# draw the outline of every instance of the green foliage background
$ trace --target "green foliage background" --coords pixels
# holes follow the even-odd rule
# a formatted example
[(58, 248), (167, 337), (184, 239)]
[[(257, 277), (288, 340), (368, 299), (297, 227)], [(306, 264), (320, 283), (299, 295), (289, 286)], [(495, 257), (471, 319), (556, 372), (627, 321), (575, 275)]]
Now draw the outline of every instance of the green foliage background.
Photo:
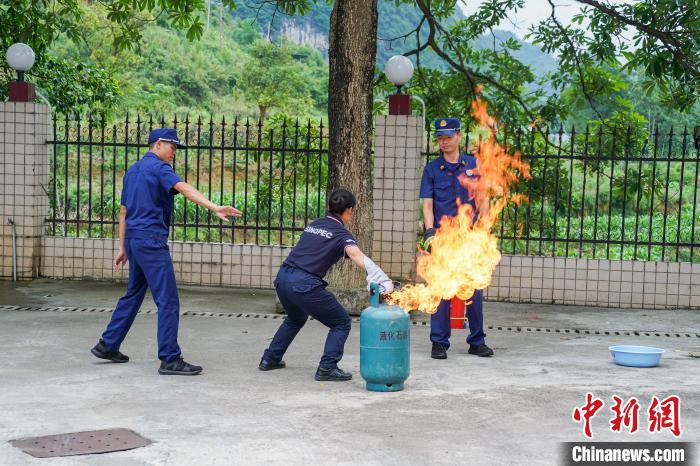
[[(185, 114), (196, 115), (257, 115), (258, 109), (254, 92), (246, 87), (246, 75), (268, 75), (275, 72), (296, 76), (296, 87), (287, 89), (275, 110), (299, 113), (303, 116), (320, 116), (325, 114), (326, 98), (323, 89), (327, 82), (327, 67), (320, 53), (310, 48), (284, 44), (278, 47), (286, 59), (276, 68), (260, 61), (258, 51), (265, 47), (255, 26), (251, 22), (237, 20), (225, 15), (221, 21), (212, 14), (210, 27), (203, 32), (201, 40), (192, 42), (186, 37), (186, 33), (171, 28), (162, 17), (146, 24), (141, 32), (144, 40), (131, 50), (116, 50), (112, 44), (103, 40), (104, 30), (110, 25), (104, 11), (95, 6), (86, 10), (86, 20), (80, 27), (84, 43), (77, 45), (66, 37), (59, 37), (52, 50), (55, 55), (69, 61), (104, 70), (118, 84), (113, 101), (89, 106), (91, 112), (106, 112), (109, 119), (123, 118), (126, 113), (135, 113), (161, 115)], [(58, 101), (59, 110), (70, 111), (87, 110), (87, 107), (63, 106)]]
[[(216, 225), (199, 230), (176, 228), (176, 238), (234, 241), (294, 242), (293, 231), (323, 209), (327, 166), (320, 127), (326, 116), (328, 77), (327, 63), (322, 51), (287, 43), (278, 33), (284, 16), (241, 3), (231, 12), (214, 8), (207, 27), (202, 17), (188, 28), (173, 28), (173, 17), (140, 12), (126, 30), (114, 30), (113, 11), (99, 3), (76, 2), (83, 17), (44, 45), (48, 52), (29, 77), (42, 82), (41, 92), (49, 96), (58, 112), (104, 115), (106, 129), (121, 127), (127, 114), (134, 120), (186, 118), (205, 133), (187, 136), (206, 146), (208, 121), (218, 125), (222, 118), (249, 117), (253, 123), (265, 116), (263, 140), (276, 150), (227, 155), (226, 163), (198, 150), (184, 154), (190, 164), (184, 175), (217, 202), (235, 203), (249, 213), (235, 232)], [(555, 59), (536, 46), (516, 39), (512, 34), (496, 30), (490, 35), (470, 36), (469, 22), (457, 11), (443, 23), (448, 27), (463, 26), (456, 40), (470, 44), (467, 58), (474, 69), (493, 74), (525, 95), (538, 96), (559, 88), (561, 92), (540, 103), (549, 134), (555, 136), (559, 127), (591, 135), (583, 148), (580, 137), (564, 143), (564, 150), (588, 153), (587, 162), (561, 160), (545, 165), (542, 159), (532, 159), (534, 182), (520, 186), (532, 198), (528, 207), (510, 208), (503, 217), (503, 234), (518, 238), (502, 242), (505, 251), (600, 257), (601, 250), (585, 241), (604, 238), (614, 241), (691, 242), (700, 237), (697, 196), (688, 189), (697, 183), (697, 162), (686, 169), (680, 159), (654, 169), (654, 163), (597, 159), (590, 147), (600, 147), (600, 154), (632, 158), (668, 151), (670, 157), (692, 154), (690, 147), (666, 146), (653, 135), (659, 127), (663, 136), (674, 125), (677, 134), (700, 121), (698, 105), (680, 112), (646, 79), (607, 62), (586, 64), (583, 77), (590, 95), (585, 95), (578, 82), (564, 82)], [(57, 157), (53, 204), (60, 216), (89, 220), (81, 228), (57, 230), (55, 234), (112, 235), (110, 228), (91, 223), (91, 219), (111, 220), (118, 205), (114, 194), (100, 192), (99, 203), (88, 187), (112, 180), (117, 187), (127, 161), (137, 158), (139, 150), (131, 148), (110, 158), (92, 153), (78, 165), (73, 145), (65, 158)], [(469, 123), (470, 84), (432, 52), (425, 52), (407, 91), (426, 100), (428, 121), (441, 116), (459, 116)], [(376, 97), (381, 98), (394, 91), (380, 71), (387, 58), (414, 48), (415, 37), (401, 38), (418, 25), (421, 15), (415, 6), (383, 0), (379, 4), (379, 31)], [(298, 118), (308, 126), (306, 148), (313, 150), (314, 157), (292, 155), (296, 168), (284, 167), (281, 134)], [(696, 260), (688, 248), (649, 247), (605, 247), (609, 257)], [(522, 113), (513, 110), (512, 102), (486, 89), (485, 95), (498, 119), (512, 130), (526, 128)], [(304, 17), (294, 17), (294, 23), (323, 35), (328, 33), (330, 5), (317, 1)], [(177, 221), (210, 219), (210, 214), (179, 198), (176, 210)], [(6, 26), (18, 21), (10, 10), (0, 8), (0, 22)], [(546, 154), (549, 147), (540, 134), (533, 148), (535, 154)], [(292, 169), (302, 173), (303, 185), (291, 184)], [(543, 239), (535, 247), (525, 239), (534, 232)], [(629, 137), (623, 150), (614, 145), (624, 132)], [(31, 24), (36, 10), (20, 1), (31, 14), (21, 20)], [(280, 234), (264, 226), (278, 224), (289, 230)], [(594, 191), (592, 179), (610, 182)], [(581, 240), (580, 244), (555, 241), (562, 238)], [(263, 145), (254, 139), (246, 144), (252, 149)], [(269, 25), (271, 41), (263, 37)], [(244, 190), (227, 189), (235, 183)], [(4, 43), (15, 39), (5, 34)]]

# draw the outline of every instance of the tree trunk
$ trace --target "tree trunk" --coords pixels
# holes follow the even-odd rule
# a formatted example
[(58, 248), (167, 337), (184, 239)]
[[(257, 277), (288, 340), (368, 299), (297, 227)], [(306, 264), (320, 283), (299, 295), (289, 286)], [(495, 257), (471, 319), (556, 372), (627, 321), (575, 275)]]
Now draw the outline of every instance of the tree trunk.
[[(329, 58), (329, 93), (328, 106), (329, 128), (329, 155), (328, 192), (340, 186), (353, 192), (358, 200), (352, 219), (347, 227), (357, 240), (360, 248), (366, 255), (371, 255), (373, 234), (373, 203), (370, 170), (372, 127), (373, 82), (376, 56), (377, 30), (377, 0), (336, 0), (330, 19)], [(327, 276), (331, 286), (343, 288), (364, 287), (366, 274), (349, 261), (343, 260)]]

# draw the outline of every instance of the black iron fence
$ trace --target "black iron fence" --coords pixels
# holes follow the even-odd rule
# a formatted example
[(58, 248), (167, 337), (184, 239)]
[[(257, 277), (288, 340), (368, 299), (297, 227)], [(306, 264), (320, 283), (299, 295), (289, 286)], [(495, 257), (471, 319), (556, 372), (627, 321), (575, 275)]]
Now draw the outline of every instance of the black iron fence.
[[(696, 219), (700, 209), (698, 191), (700, 155), (687, 128), (680, 131), (629, 127), (625, 128), (608, 128), (598, 127), (578, 131), (522, 129), (498, 135), (513, 150), (517, 148), (531, 167), (532, 179), (522, 181), (516, 189), (527, 196), (529, 202), (519, 205), (508, 205), (502, 216), (498, 231), (503, 253), (595, 258), (697, 262), (700, 245), (700, 222)], [(437, 156), (434, 142), (429, 136), (425, 154), (427, 160)], [(467, 133), (463, 139), (475, 145), (481, 135)]]
[(306, 224), (324, 212), (327, 174), (327, 134), (323, 123), (269, 120), (265, 125), (247, 120), (175, 119), (169, 121), (128, 117), (118, 124), (106, 124), (104, 117), (63, 115), (54, 117), (53, 157), (51, 163), (50, 198), (50, 234), (56, 236), (115, 237), (118, 227), (119, 200), (122, 178), (126, 170), (147, 151), (148, 132), (155, 127), (176, 126), (188, 149), (178, 149), (173, 165), (179, 175), (218, 204), (233, 205), (243, 211), (244, 216), (229, 223), (223, 222), (210, 212), (179, 196), (175, 197), (175, 208), (171, 226), (171, 238), (179, 240), (293, 245)]
[[(308, 222), (324, 213), (328, 160), (327, 130), (322, 123), (268, 120), (265, 125), (247, 120), (160, 120), (127, 118), (118, 124), (107, 124), (103, 118), (55, 115), (50, 193), (50, 234), (58, 236), (116, 237), (122, 176), (127, 168), (146, 152), (148, 131), (157, 126), (176, 126), (189, 148), (178, 151), (173, 165), (180, 176), (218, 203), (234, 205), (245, 213), (243, 217), (227, 223), (177, 195), (170, 237), (180, 240), (293, 245)], [(509, 146), (519, 149), (524, 159), (531, 164), (532, 180), (523, 180), (516, 189), (527, 196), (530, 202), (506, 207), (498, 229), (503, 253), (620, 259), (699, 261), (700, 233), (698, 188), (700, 156), (688, 131), (635, 128), (596, 128), (544, 131), (525, 129), (499, 135)], [(430, 134), (424, 155), (427, 160), (438, 155)], [(465, 140), (474, 143), (479, 134), (466, 133)]]

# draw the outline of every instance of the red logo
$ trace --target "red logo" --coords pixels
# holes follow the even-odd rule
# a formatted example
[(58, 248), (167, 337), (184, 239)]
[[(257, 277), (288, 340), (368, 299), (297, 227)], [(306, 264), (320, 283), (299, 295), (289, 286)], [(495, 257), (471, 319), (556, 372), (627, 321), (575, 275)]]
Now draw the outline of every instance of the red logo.
[(584, 406), (575, 408), (572, 414), (573, 420), (576, 422), (584, 421), (584, 433), (587, 438), (592, 438), (592, 434), (590, 422), (591, 420), (604, 405), (603, 401), (594, 397), (592, 393), (588, 392), (586, 395), (586, 403)]
[[(664, 430), (668, 430), (676, 437), (681, 437), (680, 414), (680, 398), (676, 395), (670, 395), (661, 400), (656, 396), (652, 396), (647, 412), (648, 418), (648, 432), (653, 433), (658, 433)], [(632, 397), (627, 401), (616, 395), (612, 395), (613, 404), (609, 410), (614, 414), (609, 422), (610, 430), (614, 432), (622, 432), (625, 428), (631, 435), (639, 431), (639, 421), (640, 403), (636, 397)], [(592, 393), (588, 392), (585, 397), (585, 405), (573, 408), (572, 419), (578, 423), (583, 423), (583, 433), (588, 439), (593, 437), (591, 421), (604, 405), (603, 400), (595, 397)]]
[(621, 432), (623, 427), (628, 428), (630, 434), (635, 433), (638, 429), (639, 408), (640, 408), (638, 401), (634, 396), (622, 407), (623, 399), (614, 394), (612, 398), (615, 404), (611, 408), (611, 410), (615, 416), (610, 422), (611, 431), (616, 432)]
[(660, 432), (664, 429), (670, 430), (675, 437), (680, 437), (681, 433), (680, 424), (680, 398), (675, 395), (671, 395), (660, 401), (656, 396), (653, 396), (648, 410), (649, 424), (649, 432)]

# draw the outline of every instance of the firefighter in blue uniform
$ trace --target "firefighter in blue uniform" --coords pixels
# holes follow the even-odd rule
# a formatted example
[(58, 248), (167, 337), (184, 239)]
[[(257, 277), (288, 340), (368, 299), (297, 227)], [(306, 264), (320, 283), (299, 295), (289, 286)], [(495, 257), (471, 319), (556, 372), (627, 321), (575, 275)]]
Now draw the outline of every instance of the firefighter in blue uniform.
[[(453, 217), (457, 215), (457, 200), (471, 204), (475, 213), (475, 222), (478, 215), (474, 198), (459, 181), (459, 176), (476, 177), (476, 157), (460, 154), (459, 147), (462, 136), (460, 129), (460, 120), (456, 118), (442, 118), (435, 121), (435, 133), (442, 155), (426, 165), (421, 181), (420, 194), (425, 229), (424, 244), (428, 244), (438, 227), (441, 217), (446, 216)], [(485, 334), (483, 328), (483, 290), (476, 290), (467, 307), (467, 315), (470, 332), (467, 338), (470, 354), (484, 357), (493, 355), (493, 351), (485, 344)], [(451, 332), (450, 325), (450, 300), (443, 300), (438, 307), (437, 312), (431, 316), (431, 330), (430, 337), (432, 344), (431, 357), (437, 359), (446, 359)]]
[(174, 270), (167, 243), (168, 231), (173, 210), (173, 199), (176, 194), (181, 193), (189, 200), (212, 211), (221, 219), (240, 216), (241, 212), (230, 206), (219, 206), (214, 204), (192, 186), (182, 181), (171, 166), (178, 147), (185, 147), (179, 140), (175, 128), (159, 128), (150, 132), (148, 140), (149, 150), (139, 161), (130, 167), (124, 175), (119, 220), (119, 250), (114, 260), (115, 272), (128, 261), (129, 265), (129, 278), (127, 292), (119, 301), (109, 323), (100, 340), (91, 351), (96, 357), (118, 363), (128, 362), (129, 357), (118, 351), (130, 328), (149, 288), (158, 309), (158, 356), (161, 361), (159, 373), (163, 375), (195, 375), (201, 373), (202, 368), (183, 361), (177, 339), (179, 320), (179, 300)]
[(327, 283), (323, 279), (330, 268), (343, 257), (351, 259), (356, 265), (367, 271), (367, 283), (379, 283), (382, 294), (393, 291), (393, 283), (385, 273), (370, 259), (361, 252), (353, 236), (345, 227), (357, 202), (352, 192), (339, 187), (329, 195), (327, 215), (314, 221), (306, 227), (297, 244), (283, 263), (274, 282), (276, 292), (287, 315), (260, 360), (259, 369), (265, 371), (287, 367), (282, 358), (287, 349), (310, 315), (329, 328), (323, 355), (315, 375), (316, 381), (351, 381), (352, 375), (338, 367), (351, 326), (351, 321), (347, 311), (340, 305), (334, 295), (326, 290)]

